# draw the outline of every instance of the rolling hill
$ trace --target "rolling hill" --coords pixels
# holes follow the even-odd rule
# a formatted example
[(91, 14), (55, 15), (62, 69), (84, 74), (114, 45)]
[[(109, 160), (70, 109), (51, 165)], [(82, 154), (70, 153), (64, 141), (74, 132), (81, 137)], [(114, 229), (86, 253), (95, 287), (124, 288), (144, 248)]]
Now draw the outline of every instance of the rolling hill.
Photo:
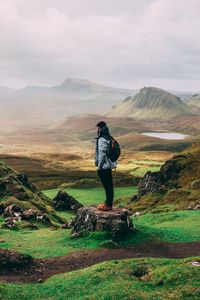
[(200, 114), (200, 94), (196, 94), (194, 95), (189, 99), (187, 103), (189, 107), (191, 107), (196, 113)]
[(129, 96), (121, 103), (113, 107), (107, 114), (110, 116), (127, 117), (131, 117), (135, 119), (142, 120), (156, 120), (161, 121), (171, 119), (180, 116), (185, 115), (183, 116), (193, 115), (194, 113), (192, 109), (178, 97), (170, 93), (158, 88), (152, 87), (144, 87), (133, 97)]

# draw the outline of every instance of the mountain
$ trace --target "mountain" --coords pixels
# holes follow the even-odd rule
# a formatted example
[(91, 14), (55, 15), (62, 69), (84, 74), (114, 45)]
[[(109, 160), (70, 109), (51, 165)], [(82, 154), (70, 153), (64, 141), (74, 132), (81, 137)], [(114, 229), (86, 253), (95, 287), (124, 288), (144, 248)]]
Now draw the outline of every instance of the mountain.
[(113, 105), (119, 102), (125, 97), (136, 94), (136, 90), (116, 88), (106, 86), (94, 83), (90, 81), (81, 79), (68, 78), (60, 84), (51, 87), (35, 86), (28, 86), (22, 89), (10, 91), (9, 89), (6, 95), (6, 89), (2, 89), (2, 94), (0, 88), (0, 107), (1, 115), (0, 124), (1, 128), (36, 124), (43, 125), (48, 123), (50, 124), (62, 121), (64, 121), (67, 116), (89, 113), (96, 113), (100, 114), (103, 113)]
[(194, 94), (187, 102), (188, 106), (193, 109), (196, 113), (200, 114), (200, 94)]
[(194, 113), (191, 108), (186, 105), (180, 98), (170, 93), (158, 88), (152, 87), (143, 87), (135, 96), (131, 97), (132, 96), (126, 97), (124, 101), (117, 105), (112, 107), (112, 108), (107, 114), (109, 115), (121, 117), (125, 116), (134, 118), (140, 120), (161, 120), (159, 121), (171, 119), (177, 116), (185, 115), (193, 115)]
[(184, 91), (180, 91), (170, 90), (169, 92), (177, 96), (183, 100), (185, 102), (186, 102), (191, 98), (194, 93), (195, 92)]

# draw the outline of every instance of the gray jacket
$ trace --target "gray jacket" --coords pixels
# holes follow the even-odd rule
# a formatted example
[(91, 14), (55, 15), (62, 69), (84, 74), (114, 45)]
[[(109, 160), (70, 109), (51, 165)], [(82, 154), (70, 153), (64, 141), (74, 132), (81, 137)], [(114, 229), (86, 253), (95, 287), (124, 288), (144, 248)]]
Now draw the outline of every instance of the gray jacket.
[(98, 168), (99, 169), (113, 169), (117, 167), (117, 162), (112, 162), (108, 156), (107, 153), (108, 155), (109, 145), (109, 141), (104, 137), (99, 137), (98, 139), (97, 137), (96, 143), (95, 160), (95, 164)]

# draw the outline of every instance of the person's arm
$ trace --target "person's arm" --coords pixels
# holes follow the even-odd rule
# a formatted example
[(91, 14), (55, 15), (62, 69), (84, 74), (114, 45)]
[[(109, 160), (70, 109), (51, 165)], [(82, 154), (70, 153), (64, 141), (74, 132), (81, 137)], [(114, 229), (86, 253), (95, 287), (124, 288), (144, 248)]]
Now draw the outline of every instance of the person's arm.
[(95, 152), (95, 166), (98, 167), (98, 139), (96, 139), (96, 143)]
[(99, 142), (98, 147), (98, 155), (99, 153), (98, 162), (98, 168), (99, 170), (102, 169), (103, 165), (106, 161), (106, 159), (108, 148), (108, 143), (106, 139), (102, 137), (100, 139), (99, 137), (98, 144)]

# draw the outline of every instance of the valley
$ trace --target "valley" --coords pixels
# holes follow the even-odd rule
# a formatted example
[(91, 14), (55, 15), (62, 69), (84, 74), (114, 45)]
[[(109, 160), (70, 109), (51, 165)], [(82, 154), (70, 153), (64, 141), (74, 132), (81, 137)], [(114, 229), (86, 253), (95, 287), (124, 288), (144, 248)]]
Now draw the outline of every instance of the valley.
[[(137, 299), (183, 299), (198, 299), (199, 266), (200, 249), (199, 222), (199, 191), (200, 115), (189, 108), (177, 98), (159, 90), (159, 98), (149, 106), (147, 102), (151, 100), (152, 90), (145, 89), (145, 95), (133, 96), (124, 102), (125, 104), (134, 102), (134, 116), (118, 113), (118, 108), (110, 115), (109, 110), (103, 114), (86, 113), (68, 116), (64, 111), (57, 119), (53, 118), (51, 123), (46, 122), (50, 114), (37, 124), (31, 124), (32, 119), (25, 125), (24, 121), (9, 127), (1, 126), (0, 137), (0, 267), (0, 297), (11, 300), (14, 293), (17, 299), (56, 299), (85, 299), (112, 299), (110, 285), (114, 288), (114, 299), (132, 299), (133, 292), (137, 289)], [(79, 236), (73, 236), (70, 225), (77, 212), (72, 210), (57, 210), (53, 204), (56, 195), (61, 191), (74, 198), (83, 206), (96, 206), (104, 200), (104, 192), (97, 175), (94, 159), (96, 124), (100, 120), (105, 120), (109, 126), (111, 134), (119, 141), (122, 151), (117, 168), (113, 173), (115, 192), (114, 206), (118, 209), (128, 209), (134, 228), (133, 232), (114, 238), (110, 232), (85, 232)], [(62, 89), (77, 89), (77, 83), (70, 80), (63, 84)], [(22, 258), (15, 262), (20, 254), (29, 255), (30, 264), (26, 265)], [(166, 118), (155, 118), (155, 105), (159, 106), (159, 110)], [(5, 212), (10, 205), (11, 218), (10, 223), (6, 223)], [(145, 119), (136, 117), (143, 114), (140, 107), (136, 115), (135, 109), (139, 105), (146, 115)], [(168, 105), (163, 102), (169, 96), (169, 109), (167, 114)], [(80, 81), (81, 89), (89, 83)], [(172, 109), (177, 115), (170, 118)], [(176, 104), (177, 114), (173, 106), (173, 100)], [(22, 262), (20, 267), (14, 263)], [(11, 210), (18, 209), (17, 214)]]

